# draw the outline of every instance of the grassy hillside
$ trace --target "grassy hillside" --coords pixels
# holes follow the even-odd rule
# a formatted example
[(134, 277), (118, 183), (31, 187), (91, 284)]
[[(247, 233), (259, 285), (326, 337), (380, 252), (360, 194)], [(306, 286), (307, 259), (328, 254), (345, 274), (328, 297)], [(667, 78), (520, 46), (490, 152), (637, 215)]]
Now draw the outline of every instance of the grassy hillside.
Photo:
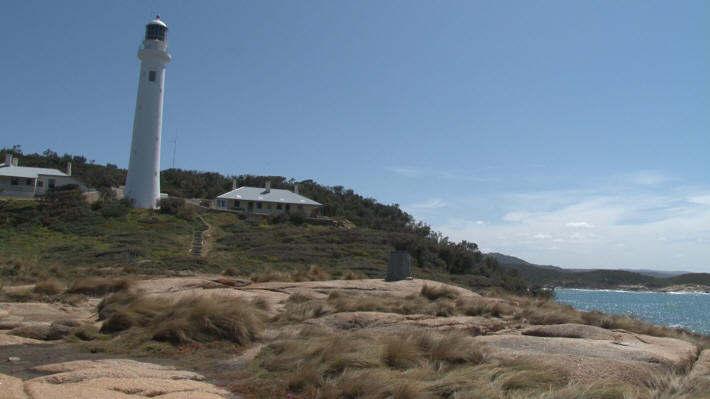
[[(444, 240), (439, 241), (411, 232), (396, 232), (363, 227), (316, 226), (303, 223), (298, 219), (269, 218), (203, 210), (187, 206), (176, 214), (163, 214), (157, 211), (123, 208), (113, 200), (90, 207), (70, 192), (58, 192), (55, 197), (39, 201), (0, 201), (0, 251), (5, 255), (0, 262), (0, 276), (4, 282), (28, 282), (51, 278), (67, 280), (81, 276), (148, 275), (171, 275), (192, 272), (227, 273), (246, 276), (268, 270), (292, 272), (316, 267), (337, 279), (350, 271), (360, 275), (384, 278), (389, 253), (397, 249), (408, 249), (412, 255), (413, 273), (417, 277), (437, 279), (479, 289), (498, 287), (512, 292), (525, 293), (528, 287), (521, 279), (482, 260), (472, 244), (454, 244)], [(194, 232), (201, 229), (203, 220), (208, 226), (204, 256), (189, 255)]]
[[(224, 271), (245, 274), (269, 268), (287, 270), (316, 266), (326, 268), (337, 274), (347, 270), (360, 271), (370, 276), (383, 277), (390, 251), (406, 249), (412, 256), (414, 270), (421, 275), (476, 287), (498, 287), (517, 292), (526, 291), (527, 286), (522, 279), (484, 259), (475, 243), (466, 242), (454, 243), (400, 209), (398, 205), (385, 205), (340, 186), (327, 187), (310, 180), (298, 182), (278, 176), (224, 176), (218, 173), (172, 169), (161, 172), (161, 190), (174, 197), (211, 198), (230, 189), (235, 179), (238, 185), (263, 186), (269, 180), (274, 188), (294, 189), (297, 183), (301, 193), (323, 204), (325, 215), (344, 221), (350, 228), (306, 225), (300, 218), (269, 218), (203, 211), (199, 217), (191, 207), (172, 210), (173, 215), (130, 209), (126, 204), (111, 198), (109, 187), (123, 182), (125, 171), (109, 164), (105, 166), (87, 162), (85, 157), (66, 154), (61, 157), (50, 149), (41, 154), (23, 154), (19, 146), (0, 150), (0, 158), (7, 152), (20, 157), (22, 165), (62, 168), (64, 163), (72, 161), (74, 174), (89, 187), (95, 187), (102, 191), (102, 199), (90, 208), (72, 193), (56, 193), (38, 202), (0, 202), (0, 236), (2, 252), (11, 255), (10, 263), (20, 261), (31, 269), (44, 270), (47, 266), (68, 273), (118, 273), (138, 271), (142, 273), (171, 273), (181, 270)], [(207, 255), (198, 258), (188, 254), (194, 231), (201, 229), (203, 221), (210, 225)]]

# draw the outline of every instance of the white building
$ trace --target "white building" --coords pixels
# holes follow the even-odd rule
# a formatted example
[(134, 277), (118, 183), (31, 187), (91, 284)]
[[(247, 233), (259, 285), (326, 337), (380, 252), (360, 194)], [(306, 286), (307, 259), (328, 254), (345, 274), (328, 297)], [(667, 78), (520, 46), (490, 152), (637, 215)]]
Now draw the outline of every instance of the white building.
[(163, 99), (166, 65), (171, 59), (166, 40), (167, 26), (157, 17), (146, 25), (145, 37), (138, 52), (138, 57), (141, 62), (129, 165), (125, 190), (125, 196), (133, 200), (135, 208), (155, 208), (160, 195), (160, 149), (162, 125)]
[(6, 154), (5, 161), (0, 167), (0, 196), (31, 197), (43, 195), (53, 189), (69, 185), (76, 185), (82, 192), (87, 191), (86, 187), (71, 176), (71, 164), (67, 164), (67, 174), (56, 169), (33, 167), (27, 167), (19, 166), (19, 160), (10, 154)]
[(295, 192), (281, 189), (272, 189), (269, 181), (264, 188), (254, 187), (241, 187), (228, 192), (217, 197), (215, 204), (216, 209), (240, 211), (266, 215), (271, 214), (300, 212), (307, 216), (322, 216), (323, 205), (299, 194), (297, 186)]

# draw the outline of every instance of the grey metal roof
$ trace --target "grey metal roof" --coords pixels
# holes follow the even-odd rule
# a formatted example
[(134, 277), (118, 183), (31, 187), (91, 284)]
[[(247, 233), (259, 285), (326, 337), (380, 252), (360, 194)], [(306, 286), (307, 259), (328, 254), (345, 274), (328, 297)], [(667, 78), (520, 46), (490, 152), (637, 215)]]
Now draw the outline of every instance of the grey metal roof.
[(279, 203), (322, 206), (323, 205), (299, 194), (294, 193), (288, 190), (278, 189), (271, 189), (267, 193), (265, 188), (253, 187), (241, 187), (216, 197), (219, 199), (229, 199), (249, 201), (255, 201)]
[(31, 167), (15, 166), (8, 166), (4, 164), (0, 164), (0, 176), (18, 177), (25, 178), (35, 178), (39, 175), (59, 176), (68, 177), (68, 175), (60, 171), (55, 169), (45, 168)]

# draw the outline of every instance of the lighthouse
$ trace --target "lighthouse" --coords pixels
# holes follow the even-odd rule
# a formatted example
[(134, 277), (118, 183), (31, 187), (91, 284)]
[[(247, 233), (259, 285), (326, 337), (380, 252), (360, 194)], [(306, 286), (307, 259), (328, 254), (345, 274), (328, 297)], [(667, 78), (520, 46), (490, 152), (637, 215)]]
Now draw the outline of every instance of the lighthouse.
[(166, 65), (172, 59), (167, 47), (166, 35), (168, 30), (167, 25), (157, 17), (146, 25), (145, 37), (138, 51), (138, 57), (141, 62), (129, 165), (125, 189), (125, 196), (133, 201), (134, 206), (140, 208), (156, 208), (160, 193), (160, 151), (165, 73)]

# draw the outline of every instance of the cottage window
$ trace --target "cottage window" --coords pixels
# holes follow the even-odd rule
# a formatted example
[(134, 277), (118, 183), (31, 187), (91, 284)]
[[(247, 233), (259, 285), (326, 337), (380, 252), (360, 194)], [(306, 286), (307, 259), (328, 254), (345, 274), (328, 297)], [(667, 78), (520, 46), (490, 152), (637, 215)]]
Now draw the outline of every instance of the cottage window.
[(277, 204), (277, 210), (281, 210), (282, 208), (282, 204)]
[(16, 178), (12, 178), (11, 181), (11, 185), (17, 185), (19, 184), (19, 180)]
[(238, 201), (234, 201), (234, 205), (233, 206), (234, 208), (238, 208), (240, 206), (240, 202)]
[(56, 180), (54, 179), (49, 179), (48, 183), (48, 187), (51, 189), (53, 189), (55, 188)]
[(44, 183), (42, 180), (38, 180), (37, 185), (39, 187), (43, 187)]
[(262, 204), (263, 203), (259, 202), (257, 204), (257, 209), (261, 209), (262, 208)]
[(303, 209), (303, 205), (298, 205), (298, 209), (301, 210)]
[(27, 186), (32, 185), (33, 185), (33, 180), (31, 179), (26, 179), (25, 183)]

